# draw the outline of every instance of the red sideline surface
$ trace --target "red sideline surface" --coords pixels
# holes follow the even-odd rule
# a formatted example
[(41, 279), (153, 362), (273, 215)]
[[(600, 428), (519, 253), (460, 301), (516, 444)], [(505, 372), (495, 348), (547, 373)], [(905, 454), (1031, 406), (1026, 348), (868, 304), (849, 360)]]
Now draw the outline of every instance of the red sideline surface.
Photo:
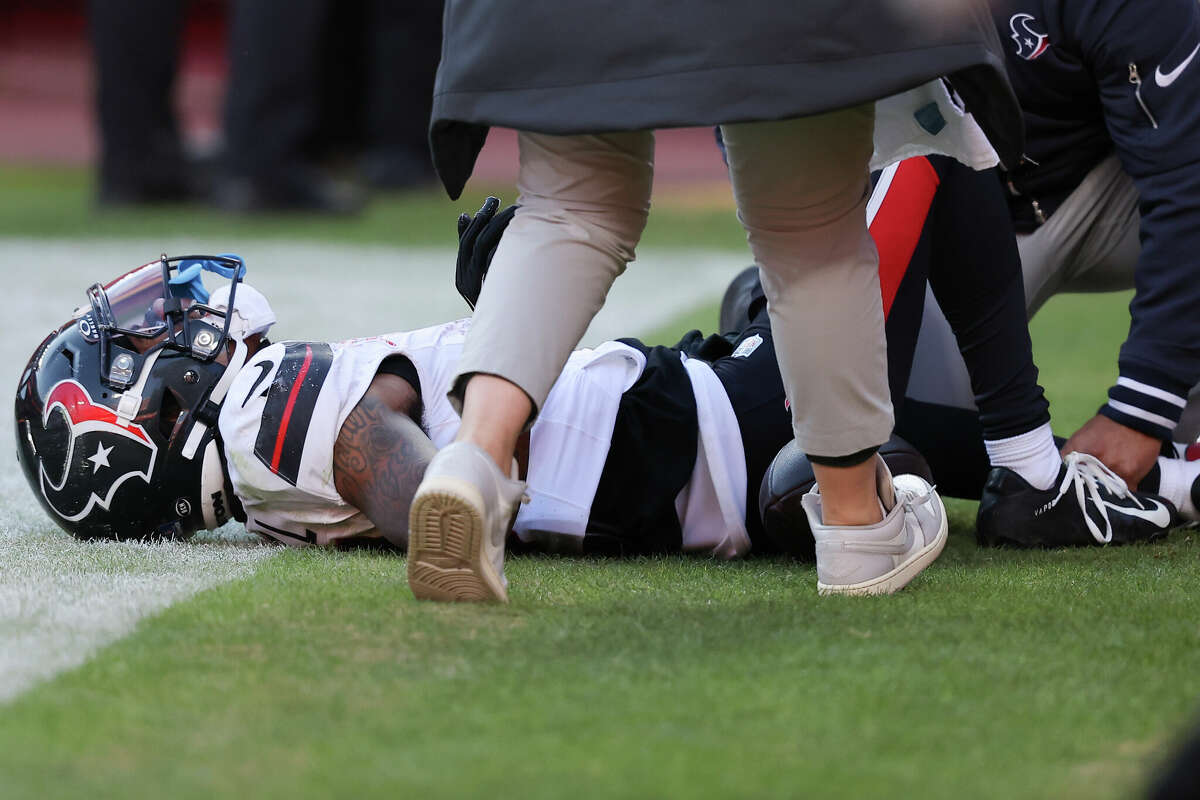
[[(83, 0), (3, 0), (0, 4), (0, 142), (0, 163), (79, 165), (92, 163), (98, 150), (92, 94), (92, 65)], [(217, 0), (201, 0), (191, 3), (175, 99), (186, 138), (202, 146), (213, 142), (219, 136), (222, 98), (227, 77), (225, 50), (225, 16), (227, 3)], [(727, 174), (709, 129), (659, 131), (657, 140), (656, 181), (679, 184), (723, 182)], [(518, 151), (515, 132), (497, 129), (492, 132), (474, 173), (477, 180), (511, 183), (515, 180)]]

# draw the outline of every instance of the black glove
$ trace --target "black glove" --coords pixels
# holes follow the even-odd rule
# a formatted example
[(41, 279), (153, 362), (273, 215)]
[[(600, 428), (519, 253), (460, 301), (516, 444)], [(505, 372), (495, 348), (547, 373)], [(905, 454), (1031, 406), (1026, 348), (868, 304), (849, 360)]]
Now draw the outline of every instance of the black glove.
[(671, 348), (680, 351), (691, 358), (696, 358), (710, 363), (732, 354), (739, 335), (735, 333), (727, 334), (712, 334), (706, 337), (697, 329), (693, 329), (684, 334), (680, 341)]
[(473, 217), (463, 213), (458, 219), (457, 227), (459, 240), (455, 280), (456, 289), (474, 311), (486, 274), (503, 233), (519, 206), (512, 205), (497, 213), (500, 203), (498, 198), (489, 195), (481, 208)]

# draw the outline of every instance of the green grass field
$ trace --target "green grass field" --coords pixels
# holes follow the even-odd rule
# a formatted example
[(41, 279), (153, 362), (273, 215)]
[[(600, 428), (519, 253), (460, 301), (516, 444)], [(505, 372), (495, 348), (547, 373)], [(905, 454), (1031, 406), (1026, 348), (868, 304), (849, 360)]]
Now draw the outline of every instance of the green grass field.
[[(1184, 530), (1153, 546), (1030, 553), (983, 551), (973, 545), (973, 504), (952, 501), (952, 538), (944, 556), (907, 590), (891, 598), (817, 598), (812, 566), (762, 558), (731, 565), (681, 557), (614, 562), (531, 556), (509, 560), (510, 607), (418, 605), (406, 588), (403, 558), (385, 554), (284, 551), (260, 561), (253, 573), (170, 606), (86, 661), (0, 706), (0, 797), (450, 797), (488, 795), (499, 797), (1121, 797), (1135, 795), (1200, 704), (1200, 539)], [(440, 245), (457, 208), (431, 194), (391, 198), (350, 224), (287, 218), (242, 222), (195, 210), (94, 216), (88, 210), (81, 173), (0, 169), (0, 237), (242, 236)], [(1115, 374), (1115, 354), (1128, 326), (1127, 295), (1056, 298), (1034, 323), (1036, 350), (1059, 432), (1068, 432), (1094, 412)], [(656, 216), (647, 237), (657, 246), (745, 248), (731, 213), (666, 210)], [(32, 498), (0, 495), (14, 519), (4, 536), (54, 537), (52, 524), (18, 507)], [(715, 303), (646, 335), (662, 342), (689, 328), (715, 325)], [(218, 540), (196, 546), (216, 552), (246, 545)]]
[[(490, 192), (507, 203), (515, 202), (516, 192), (512, 186), (470, 185), (459, 202), (451, 202), (439, 188), (384, 195), (375, 199), (363, 215), (347, 220), (316, 215), (286, 214), (239, 218), (201, 207), (125, 210), (96, 212), (93, 207), (90, 175), (76, 168), (32, 168), (0, 165), (0, 236), (81, 238), (90, 237), (153, 239), (207, 238), (216, 240), (247, 237), (310, 241), (391, 244), (405, 246), (453, 244), (454, 217), (463, 210), (475, 211)], [(680, 246), (745, 251), (744, 232), (731, 211), (720, 208), (686, 208), (675, 202), (657, 205), (641, 243), (648, 247)]]

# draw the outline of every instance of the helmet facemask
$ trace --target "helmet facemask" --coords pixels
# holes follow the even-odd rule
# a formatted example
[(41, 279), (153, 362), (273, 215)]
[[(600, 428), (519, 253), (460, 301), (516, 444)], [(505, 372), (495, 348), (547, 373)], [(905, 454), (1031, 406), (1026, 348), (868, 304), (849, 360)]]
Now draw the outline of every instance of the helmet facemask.
[(236, 256), (187, 256), (168, 258), (165, 254), (156, 262), (148, 263), (105, 285), (95, 284), (87, 290), (91, 312), (80, 321), (85, 337), (89, 328), (98, 339), (102, 383), (117, 391), (123, 391), (135, 383), (142, 366), (158, 349), (165, 348), (186, 353), (200, 362), (210, 362), (220, 354), (229, 338), (231, 313), (207, 304), (210, 296), (202, 281), (203, 272), (210, 272), (231, 280), (227, 308), (233, 308), (237, 287), (245, 273), (244, 263)]

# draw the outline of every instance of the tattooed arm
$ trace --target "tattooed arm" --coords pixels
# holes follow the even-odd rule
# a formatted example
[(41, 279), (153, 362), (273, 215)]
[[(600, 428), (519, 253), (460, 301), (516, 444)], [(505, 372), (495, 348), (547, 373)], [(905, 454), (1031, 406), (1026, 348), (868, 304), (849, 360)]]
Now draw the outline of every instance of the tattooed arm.
[(411, 416), (418, 403), (418, 396), (411, 386), (400, 377), (385, 373), (376, 376), (367, 392), (345, 421), (334, 447), (334, 485), (344, 500), (364, 513), (387, 540), (399, 547), (406, 547), (408, 539), (408, 516), (412, 498), (436, 449)]

